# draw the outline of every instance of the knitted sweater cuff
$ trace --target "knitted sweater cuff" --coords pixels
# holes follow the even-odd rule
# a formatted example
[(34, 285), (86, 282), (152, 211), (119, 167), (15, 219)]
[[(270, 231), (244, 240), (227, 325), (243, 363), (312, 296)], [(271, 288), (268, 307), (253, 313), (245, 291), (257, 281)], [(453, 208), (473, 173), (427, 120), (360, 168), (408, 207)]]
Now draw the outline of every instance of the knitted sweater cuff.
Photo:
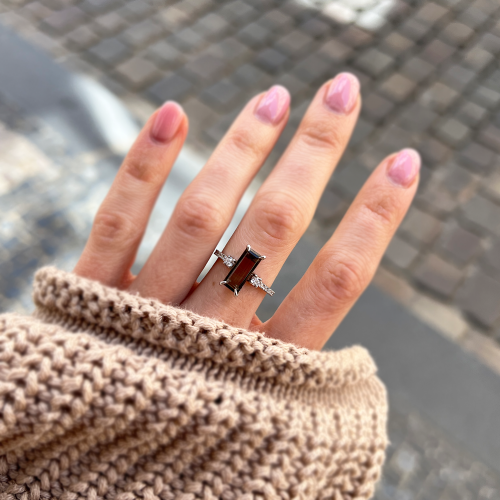
[[(24, 435), (20, 445), (14, 430), (0, 429), (0, 454), (15, 450), (23, 459), (13, 467), (29, 470), (29, 457), (54, 456), (55, 450), (74, 449), (56, 469), (71, 483), (72, 479), (86, 495), (125, 499), (145, 496), (144, 489), (152, 488), (151, 498), (369, 498), (379, 476), (387, 443), (386, 430), (387, 402), (385, 388), (377, 377), (375, 364), (366, 349), (356, 346), (332, 352), (311, 351), (169, 305), (100, 284), (54, 267), (43, 267), (35, 275), (33, 297), (36, 307), (31, 320), (13, 316), (0, 327), (14, 337), (34, 330), (33, 346), (12, 362), (18, 375), (31, 348), (32, 361), (27, 370), (32, 372), (35, 354), (42, 352), (35, 372), (41, 386), (50, 382), (44, 405), (51, 390), (68, 401), (68, 390), (78, 401), (78, 418), (65, 420), (66, 428), (49, 429), (50, 423), (45, 421), (42, 436), (36, 436), (41, 422), (25, 423), (35, 418), (36, 410), (25, 421)], [(39, 460), (38, 473), (52, 477), (52, 460)], [(100, 470), (114, 468), (112, 485), (107, 471), (103, 480), (92, 461), (107, 462)], [(91, 436), (88, 443), (72, 446), (69, 442), (80, 442), (74, 431)], [(63, 481), (55, 485), (45, 485), (59, 492), (68, 491)], [(32, 451), (38, 446), (48, 446), (49, 451)], [(40, 347), (40, 334), (47, 341)], [(53, 351), (46, 346), (53, 342)]]

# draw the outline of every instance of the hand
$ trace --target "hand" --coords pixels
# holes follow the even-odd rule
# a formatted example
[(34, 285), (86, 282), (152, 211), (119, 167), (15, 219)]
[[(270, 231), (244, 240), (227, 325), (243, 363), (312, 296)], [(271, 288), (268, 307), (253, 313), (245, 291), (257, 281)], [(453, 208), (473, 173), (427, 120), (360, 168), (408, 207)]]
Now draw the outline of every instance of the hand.
[[(78, 275), (194, 311), (202, 315), (217, 318), (237, 327), (262, 331), (268, 336), (313, 349), (321, 348), (369, 283), (390, 240), (412, 201), (418, 184), (420, 157), (414, 150), (406, 149), (385, 159), (373, 172), (357, 196), (334, 234), (321, 250), (304, 276), (284, 300), (272, 318), (263, 324), (254, 314), (266, 293), (246, 283), (238, 297), (220, 283), (229, 271), (219, 258), (200, 284), (196, 281), (230, 222), (242, 195), (272, 149), (288, 120), (290, 96), (284, 87), (275, 86), (251, 99), (236, 119), (203, 168), (182, 195), (158, 243), (138, 275), (132, 276), (131, 268), (156, 199), (186, 138), (189, 120), (176, 102), (167, 102), (151, 116), (132, 147), (96, 215), (89, 239), (74, 271)], [(260, 188), (239, 226), (223, 251), (237, 258), (248, 244), (267, 258), (255, 271), (270, 287), (286, 259), (310, 223), (321, 195), (350, 138), (360, 111), (359, 82), (352, 74), (344, 73), (320, 86), (295, 135), (272, 172)]]

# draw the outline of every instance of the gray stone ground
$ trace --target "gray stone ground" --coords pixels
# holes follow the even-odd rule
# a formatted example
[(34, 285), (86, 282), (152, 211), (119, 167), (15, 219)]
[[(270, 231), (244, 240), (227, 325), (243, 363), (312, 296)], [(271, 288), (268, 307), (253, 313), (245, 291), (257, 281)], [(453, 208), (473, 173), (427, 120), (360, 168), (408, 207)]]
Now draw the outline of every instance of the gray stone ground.
[(188, 143), (205, 154), (213, 148), (246, 100), (276, 82), (285, 85), (293, 96), (293, 110), (289, 124), (263, 171), (267, 171), (287, 144), (318, 85), (342, 69), (355, 72), (362, 82), (363, 113), (349, 148), (323, 198), (315, 220), (329, 236), (351, 200), (378, 161), (388, 153), (406, 146), (417, 147), (424, 159), (421, 185), (415, 202), (385, 257), (375, 282), (441, 332), (467, 345), (500, 338), (500, 114), (500, 73), (497, 60), (500, 49), (500, 3), (496, 0), (335, 0), (35, 0), (0, 0), (0, 22), (13, 28), (69, 68), (92, 75), (122, 97), (142, 117), (152, 109), (144, 103), (159, 104), (168, 98), (182, 102), (192, 122)]

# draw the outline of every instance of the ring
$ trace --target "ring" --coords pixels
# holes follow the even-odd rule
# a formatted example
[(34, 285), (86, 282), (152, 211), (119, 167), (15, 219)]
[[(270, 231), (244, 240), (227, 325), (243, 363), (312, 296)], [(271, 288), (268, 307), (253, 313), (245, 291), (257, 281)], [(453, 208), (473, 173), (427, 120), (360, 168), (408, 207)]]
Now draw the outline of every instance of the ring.
[(252, 249), (250, 245), (247, 245), (246, 249), (237, 260), (233, 257), (225, 254), (216, 249), (214, 255), (221, 259), (225, 265), (231, 269), (229, 273), (224, 280), (220, 282), (220, 285), (224, 285), (228, 288), (233, 291), (236, 297), (244, 284), (248, 281), (255, 287), (264, 290), (268, 295), (272, 296), (275, 292), (264, 284), (261, 278), (253, 272), (259, 263), (267, 257), (260, 255)]

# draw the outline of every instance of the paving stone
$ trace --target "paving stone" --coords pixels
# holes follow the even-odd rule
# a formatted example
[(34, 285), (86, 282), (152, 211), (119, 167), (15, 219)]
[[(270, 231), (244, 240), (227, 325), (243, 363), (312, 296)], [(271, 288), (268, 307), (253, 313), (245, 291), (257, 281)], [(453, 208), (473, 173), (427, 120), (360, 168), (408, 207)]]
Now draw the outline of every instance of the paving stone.
[(389, 126), (384, 128), (382, 132), (378, 137), (378, 143), (379, 147), (383, 146), (386, 151), (391, 153), (411, 144), (411, 133), (410, 133), (396, 124), (394, 123)]
[(500, 206), (478, 194), (477, 194), (465, 204), (462, 209), (462, 213), (465, 220), (480, 230), (483, 230), (495, 234), (500, 234)]
[(407, 270), (415, 261), (419, 253), (419, 251), (402, 239), (396, 234), (392, 239), (384, 255), (384, 263), (397, 268), (398, 269)]
[(148, 94), (156, 104), (161, 104), (168, 100), (174, 100), (180, 102), (187, 97), (188, 94), (192, 91), (193, 85), (186, 79), (174, 73), (173, 73), (151, 86), (148, 90)]
[(381, 47), (385, 53), (393, 57), (397, 57), (402, 55), (414, 47), (414, 42), (408, 38), (393, 30), (382, 42)]
[(428, 34), (429, 30), (429, 25), (418, 19), (411, 17), (403, 22), (399, 27), (399, 32), (405, 37), (415, 42), (418, 42), (422, 39)]
[(179, 64), (183, 61), (183, 54), (171, 44), (164, 40), (160, 40), (146, 49), (146, 56), (159, 66), (171, 69)]
[(69, 46), (75, 50), (84, 50), (97, 43), (99, 39), (97, 35), (86, 25), (78, 28), (74, 30), (68, 34), (66, 39)]
[(185, 112), (189, 119), (190, 129), (194, 126), (198, 128), (202, 127), (209, 119), (213, 119), (214, 111), (203, 103), (196, 97), (193, 97), (182, 103), (182, 106)]
[(330, 72), (331, 70), (330, 66), (323, 58), (316, 54), (313, 54), (303, 59), (298, 64), (294, 65), (291, 71), (292, 74), (304, 82), (312, 85), (315, 82), (319, 84), (332, 76)]
[(109, 38), (102, 41), (88, 50), (88, 54), (93, 58), (98, 60), (101, 63), (109, 66), (113, 66), (127, 59), (130, 55), (130, 51), (125, 44), (115, 38)]
[(326, 58), (329, 62), (338, 63), (346, 61), (353, 52), (352, 48), (346, 45), (335, 39), (330, 39), (319, 48), (317, 54)]
[(458, 156), (459, 162), (471, 170), (471, 171), (479, 173), (483, 175), (491, 170), (495, 156), (491, 150), (475, 142), (470, 142), (459, 152)]
[(385, 95), (394, 102), (401, 102), (407, 99), (414, 90), (416, 85), (412, 80), (399, 73), (392, 73), (380, 86), (380, 92)]
[(314, 38), (321, 38), (329, 33), (331, 29), (329, 24), (316, 17), (312, 17), (303, 22), (299, 27), (301, 31)]
[(315, 219), (319, 220), (322, 223), (330, 223), (340, 218), (345, 212), (347, 208), (347, 204), (339, 195), (328, 189), (326, 189), (323, 194), (318, 205), (315, 215)]
[(467, 126), (463, 124), (458, 120), (454, 118), (448, 118), (441, 121), (436, 127), (436, 132), (439, 139), (453, 147), (457, 147), (465, 142), (470, 133), (470, 129)]
[(279, 8), (272, 10), (265, 13), (259, 20), (259, 24), (274, 33), (281, 33), (285, 32), (289, 30), (293, 24), (293, 19), (288, 15), (283, 12)]
[(371, 173), (360, 164), (356, 162), (352, 162), (339, 172), (334, 174), (331, 183), (333, 180), (335, 188), (340, 189), (347, 197), (351, 199), (355, 197)]
[(475, 72), (463, 66), (459, 65), (453, 65), (448, 68), (444, 74), (442, 79), (444, 83), (451, 87), (460, 92), (464, 90), (477, 76)]
[(496, 127), (492, 124), (488, 124), (481, 129), (478, 135), (478, 140), (483, 144), (493, 150), (500, 153), (500, 129)]
[(497, 278), (500, 274), (500, 238), (495, 238), (492, 242), (490, 247), (484, 255), (481, 263), (484, 270), (486, 272), (491, 276), (492, 269)]
[(401, 232), (405, 235), (406, 239), (413, 242), (418, 246), (427, 245), (431, 244), (439, 235), (443, 224), (437, 218), (422, 211), (413, 205), (410, 209), (401, 226)]
[(266, 48), (258, 54), (255, 60), (255, 64), (261, 68), (268, 73), (272, 74), (276, 74), (284, 70), (288, 65), (289, 59), (285, 55), (278, 51), (272, 48)]
[(430, 109), (423, 106), (418, 103), (413, 103), (402, 112), (401, 111), (397, 122), (406, 130), (413, 132), (418, 132), (420, 133), (428, 129), (436, 119), (438, 115)]
[(464, 311), (483, 326), (487, 328), (491, 328), (496, 324), (500, 317), (500, 309), (498, 305), (500, 302), (500, 283), (481, 271), (477, 271), (475, 274), (466, 280), (458, 295), (458, 302)]
[(190, 19), (189, 15), (186, 12), (174, 5), (174, 6), (167, 7), (157, 12), (156, 16), (158, 21), (161, 22), (166, 29), (173, 33), (175, 33), (180, 30), (181, 27), (185, 26), (189, 23)]
[(194, 24), (193, 29), (198, 32), (199, 31), (205, 38), (212, 39), (224, 36), (229, 30), (230, 26), (227, 21), (220, 16), (212, 12), (207, 14), (200, 19)]
[(463, 272), (445, 260), (434, 254), (430, 254), (426, 256), (421, 264), (417, 266), (413, 274), (416, 281), (421, 285), (429, 289), (436, 294), (445, 298), (450, 298), (458, 287), (464, 277)]
[(500, 103), (500, 93), (494, 90), (484, 86), (477, 86), (471, 95), (471, 99), (478, 104), (487, 108), (490, 109)]
[(482, 71), (495, 60), (494, 56), (488, 51), (479, 46), (475, 46), (466, 52), (463, 58), (464, 64), (476, 71)]
[(372, 76), (379, 76), (393, 65), (393, 59), (387, 55), (375, 48), (371, 48), (356, 59), (355, 63), (357, 67), (366, 72)]
[(439, 112), (443, 112), (453, 104), (455, 100), (459, 97), (459, 93), (450, 87), (441, 82), (435, 82), (422, 94), (419, 100), (424, 105)]
[(96, 32), (103, 36), (111, 36), (123, 30), (127, 26), (127, 22), (120, 15), (115, 12), (109, 12), (94, 19), (94, 25)]
[(177, 48), (182, 51), (191, 51), (197, 49), (207, 42), (202, 37), (198, 32), (194, 30), (190, 27), (186, 27), (181, 30), (175, 33), (166, 40)]
[(51, 32), (60, 35), (66, 34), (85, 22), (86, 18), (85, 14), (76, 6), (70, 6), (61, 10), (54, 12), (43, 20), (43, 26)]
[(401, 73), (408, 77), (417, 84), (423, 81), (433, 74), (435, 70), (435, 68), (432, 64), (425, 61), (419, 57), (413, 57), (408, 60), (404, 63), (400, 69)]
[(500, 52), (500, 37), (492, 33), (486, 33), (482, 36), (480, 44), (482, 48), (491, 53), (495, 55)]
[(268, 79), (271, 77), (264, 72), (262, 70), (251, 64), (248, 63), (238, 67), (232, 76), (233, 81), (239, 86), (243, 88), (263, 88), (267, 85)]
[(488, 15), (484, 12), (478, 9), (471, 6), (460, 14), (457, 19), (471, 28), (475, 30), (488, 20)]
[(354, 130), (350, 140), (347, 146), (353, 148), (363, 143), (367, 139), (374, 129), (374, 125), (362, 118), (359, 118), (357, 122)]
[(286, 73), (280, 75), (275, 81), (275, 83), (283, 86), (288, 89), (290, 93), (295, 99), (301, 94), (309, 89), (309, 86), (291, 74)]
[(447, 224), (438, 243), (437, 247), (446, 259), (451, 259), (457, 266), (462, 267), (469, 263), (482, 252), (482, 244), (481, 239), (475, 234), (459, 226), (456, 222), (453, 221)]
[(223, 5), (219, 12), (220, 16), (232, 24), (237, 23), (238, 25), (242, 24), (246, 24), (252, 20), (257, 16), (257, 11), (251, 6), (244, 2), (240, 0), (235, 0), (237, 1), (232, 1)]
[(242, 42), (255, 49), (264, 46), (269, 43), (272, 38), (272, 32), (267, 28), (261, 25), (256, 22), (247, 25), (240, 31), (238, 32), (237, 36)]
[(231, 104), (234, 104), (240, 92), (240, 88), (235, 85), (228, 79), (222, 79), (202, 92), (200, 96), (207, 104), (217, 110), (220, 109), (228, 109)]
[(233, 37), (228, 37), (212, 45), (209, 49), (209, 53), (221, 58), (225, 59), (230, 62), (233, 67), (240, 64), (241, 62), (245, 62), (252, 56), (252, 52), (248, 48), (248, 47)]
[(142, 0), (128, 0), (124, 5), (118, 12), (129, 22), (137, 22), (142, 20), (153, 13), (153, 9), (151, 5), (146, 1)]
[(288, 33), (276, 41), (275, 47), (286, 55), (291, 58), (298, 58), (311, 50), (313, 40), (310, 36), (303, 33), (299, 30), (295, 30), (289, 33)]
[(432, 26), (443, 19), (446, 14), (448, 14), (448, 10), (444, 7), (434, 2), (426, 2), (423, 7), (418, 10), (415, 15), (415, 19)]
[(435, 216), (440, 217), (448, 217), (457, 208), (459, 201), (447, 187), (442, 178), (443, 176), (443, 172), (439, 170), (431, 173), (428, 181), (422, 184), (417, 193), (415, 201), (421, 207)]
[(434, 39), (420, 52), (420, 57), (426, 61), (434, 65), (434, 66), (438, 66), (444, 63), (452, 56), (455, 51), (454, 47), (438, 39)]
[(135, 57), (121, 64), (117, 67), (117, 71), (121, 78), (123, 78), (128, 86), (136, 90), (142, 89), (159, 78), (159, 73), (156, 67), (152, 62), (140, 57)]
[(130, 46), (135, 49), (137, 49), (149, 44), (159, 37), (163, 32), (163, 27), (159, 24), (152, 20), (147, 19), (130, 27), (122, 33), (122, 39)]
[(471, 101), (465, 101), (456, 112), (456, 117), (469, 126), (474, 127), (478, 125), (485, 117), (487, 113), (486, 109)]
[(85, 0), (77, 5), (78, 7), (89, 15), (94, 16), (101, 15), (114, 9), (118, 8), (121, 4), (120, 0)]
[(361, 47), (368, 46), (373, 40), (373, 36), (366, 31), (361, 29), (354, 25), (348, 25), (336, 38), (337, 40), (344, 44), (353, 48), (360, 49)]
[(387, 117), (391, 112), (394, 108), (394, 104), (389, 100), (385, 98), (376, 92), (372, 92), (363, 97), (363, 104), (362, 108), (363, 116), (366, 116), (369, 120), (377, 123), (381, 121)]
[(455, 46), (462, 46), (466, 44), (474, 34), (474, 30), (464, 24), (457, 22), (453, 22), (448, 24), (447, 24), (441, 33), (443, 40)]
[(32, 21), (36, 22), (40, 21), (49, 16), (52, 12), (52, 10), (39, 1), (35, 1), (23, 6), (20, 10), (21, 15), (31, 20)]
[(201, 54), (190, 61), (183, 67), (191, 81), (197, 81), (204, 83), (217, 79), (217, 77), (224, 73), (227, 65), (223, 59), (213, 56), (210, 54)]

